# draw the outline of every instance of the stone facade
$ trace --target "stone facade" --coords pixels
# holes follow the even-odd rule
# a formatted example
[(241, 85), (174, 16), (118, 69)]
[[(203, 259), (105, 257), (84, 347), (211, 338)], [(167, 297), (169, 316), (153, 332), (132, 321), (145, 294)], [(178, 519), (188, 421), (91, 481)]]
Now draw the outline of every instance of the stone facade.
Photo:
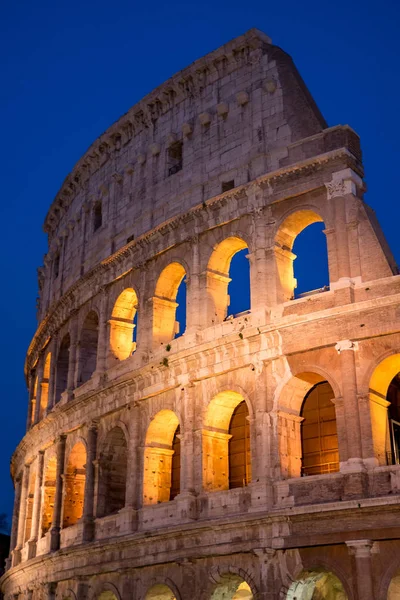
[[(299, 599), (399, 600), (400, 596), (400, 470), (394, 418), (387, 419), (397, 402), (388, 392), (400, 369), (400, 276), (372, 210), (363, 202), (364, 186), (359, 137), (348, 125), (328, 128), (289, 57), (261, 32), (253, 29), (180, 72), (130, 110), (89, 148), (62, 186), (45, 220), (50, 249), (39, 272), (39, 326), (27, 353), (25, 372), (29, 388), (27, 432), (12, 457), (15, 497), (10, 556), (1, 584), (5, 598), (122, 600)], [(329, 288), (294, 299), (293, 241), (309, 224), (324, 221), (329, 265)], [(230, 315), (228, 289), (232, 256), (246, 248), (249, 257), (251, 308), (240, 315)], [(185, 333), (177, 337), (177, 293), (184, 280), (187, 288)], [(238, 442), (232, 425), (234, 415), (243, 435)]]

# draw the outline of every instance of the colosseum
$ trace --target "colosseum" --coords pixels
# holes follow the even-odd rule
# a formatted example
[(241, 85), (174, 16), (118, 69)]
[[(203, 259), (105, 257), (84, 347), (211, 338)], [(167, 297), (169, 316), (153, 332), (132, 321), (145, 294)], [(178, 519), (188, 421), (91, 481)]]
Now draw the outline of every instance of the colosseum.
[[(258, 30), (251, 30), (190, 65), (149, 94), (99, 137), (67, 176), (44, 221), (49, 245), (39, 276), (38, 327), (27, 353), (25, 372), (29, 393), (27, 431), (12, 457), (11, 471), (15, 486), (10, 555), (0, 584), (6, 600), (400, 600), (400, 275), (373, 212), (364, 202), (363, 169), (359, 137), (348, 125), (328, 127), (289, 56)], [(293, 246), (298, 235), (312, 223), (324, 223), (330, 285), (297, 295)], [(234, 314), (230, 290), (232, 259), (244, 251), (249, 272), (249, 309)]]

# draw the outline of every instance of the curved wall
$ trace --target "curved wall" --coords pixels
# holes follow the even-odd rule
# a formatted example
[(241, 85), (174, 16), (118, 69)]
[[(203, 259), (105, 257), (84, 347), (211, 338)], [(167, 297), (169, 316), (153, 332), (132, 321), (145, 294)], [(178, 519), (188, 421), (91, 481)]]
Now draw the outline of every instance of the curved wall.
[[(363, 200), (363, 173), (358, 136), (347, 126), (327, 128), (288, 57), (254, 29), (192, 65), (153, 92), (106, 132), (86, 153), (62, 187), (46, 218), (50, 249), (41, 276), (41, 321), (27, 354), (26, 373), (29, 389), (28, 431), (13, 455), (11, 470), (16, 489), (9, 564), (1, 585), (8, 599), (26, 590), (30, 597), (163, 600), (198, 598), (291, 598), (295, 592), (339, 585), (342, 598), (383, 598), (400, 564), (385, 565), (399, 544), (384, 531), (396, 531), (400, 469), (388, 459), (386, 434), (389, 379), (400, 371), (399, 310), (400, 281), (382, 235)], [(294, 240), (309, 224), (325, 223), (330, 285), (294, 300)], [(250, 265), (250, 311), (230, 315), (229, 287), (231, 258), (246, 248)], [(315, 408), (305, 401), (323, 392), (318, 420), (329, 414), (316, 452), (302, 423)], [(177, 337), (177, 291), (183, 281), (187, 289), (185, 334)]]

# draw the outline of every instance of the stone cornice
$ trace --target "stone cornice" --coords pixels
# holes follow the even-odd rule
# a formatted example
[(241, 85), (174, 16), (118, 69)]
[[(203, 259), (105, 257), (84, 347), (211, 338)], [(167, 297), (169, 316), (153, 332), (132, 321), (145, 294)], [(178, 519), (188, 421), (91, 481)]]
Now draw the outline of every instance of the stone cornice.
[[(219, 223), (212, 223), (211, 215), (207, 212), (206, 225), (203, 217), (205, 211), (230, 205), (240, 197), (247, 195), (257, 186), (264, 190), (264, 195), (260, 200), (265, 206), (280, 199), (279, 188), (301, 177), (306, 177), (332, 164), (340, 162), (360, 173), (360, 168), (354, 156), (345, 148), (340, 148), (274, 171), (264, 175), (244, 185), (237, 187), (193, 207), (186, 212), (170, 219), (127, 244), (105, 259), (74, 283), (58, 301), (51, 306), (48, 313), (39, 325), (28, 349), (25, 365), (26, 378), (46, 340), (68, 319), (73, 311), (78, 309), (77, 297), (93, 297), (113, 281), (131, 270), (141, 268), (147, 261), (171, 248), (171, 240), (168, 234), (173, 234), (172, 246), (188, 242), (190, 238), (179, 238), (181, 224), (193, 220), (192, 233), (201, 234)], [(255, 207), (249, 205), (246, 210), (240, 210), (240, 217), (251, 213)]]
[(267, 49), (272, 47), (271, 39), (259, 30), (252, 29), (196, 61), (188, 67), (177, 73), (142, 99), (103, 133), (88, 149), (64, 181), (61, 188), (51, 206), (45, 220), (44, 227), (45, 233), (53, 230), (79, 190), (86, 188), (90, 176), (107, 161), (111, 152), (118, 150), (143, 129), (152, 129), (157, 118), (185, 99), (197, 97), (205, 86), (208, 80), (212, 81), (236, 70), (245, 62), (251, 64), (258, 62)]

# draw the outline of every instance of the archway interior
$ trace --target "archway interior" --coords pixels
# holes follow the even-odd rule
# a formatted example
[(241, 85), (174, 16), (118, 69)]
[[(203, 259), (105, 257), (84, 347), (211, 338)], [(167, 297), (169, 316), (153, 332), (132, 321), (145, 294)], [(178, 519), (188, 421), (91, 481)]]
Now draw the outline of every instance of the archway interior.
[(168, 586), (163, 584), (158, 584), (151, 587), (146, 593), (145, 600), (176, 600), (176, 596)]
[(301, 424), (302, 450), (302, 475), (315, 475), (339, 471), (339, 457), (335, 407), (333, 403), (334, 393), (329, 383), (325, 381), (314, 386), (306, 396), (300, 413), (303, 420)]
[(65, 491), (63, 511), (63, 528), (75, 525), (83, 515), (84, 494), (86, 475), (86, 450), (83, 442), (77, 442), (72, 449), (69, 455), (67, 470), (65, 476)]
[(110, 590), (105, 590), (98, 596), (98, 600), (118, 600), (118, 599), (115, 593), (114, 593)]
[(231, 489), (246, 486), (251, 482), (251, 463), (250, 440), (250, 435), (249, 412), (245, 401), (241, 401), (234, 410), (230, 421), (229, 430), (230, 439), (229, 440), (229, 488)]
[[(304, 209), (295, 212), (288, 216), (280, 226), (275, 239), (275, 256), (284, 302), (309, 292), (313, 293), (324, 290), (329, 283), (327, 245), (322, 232), (324, 226), (322, 217), (312, 210)], [(294, 265), (296, 260), (296, 276), (299, 280), (295, 279)]]
[[(163, 269), (156, 284), (155, 295), (153, 299), (153, 338), (156, 343), (167, 343), (183, 334), (186, 328), (186, 283), (184, 279), (186, 272), (183, 266), (177, 262), (173, 262)], [(181, 321), (178, 320), (177, 313), (178, 308)]]
[(348, 600), (348, 597), (341, 582), (336, 575), (331, 572), (304, 572), (297, 581), (291, 585), (286, 596), (287, 600)]
[(297, 256), (294, 260), (294, 277), (296, 281), (295, 298), (321, 291), (326, 291), (329, 287), (329, 279), (328, 258), (326, 237), (323, 231), (325, 227), (324, 223), (316, 222), (306, 227), (296, 238), (293, 245), (293, 253)]
[(62, 393), (67, 389), (68, 377), (69, 358), (70, 338), (69, 334), (66, 334), (62, 340), (60, 346), (57, 358), (56, 369), (56, 382), (55, 403), (59, 402), (61, 398)]
[(110, 347), (113, 354), (118, 360), (124, 360), (130, 356), (136, 349), (138, 308), (138, 300), (136, 292), (133, 288), (126, 288), (118, 297), (112, 311), (110, 322)]
[(207, 268), (207, 290), (212, 303), (212, 311), (213, 321), (220, 322), (229, 316), (236, 316), (240, 313), (250, 310), (250, 271), (249, 262), (247, 258), (248, 250), (247, 244), (239, 237), (233, 236), (225, 239), (215, 247), (210, 257)]
[(25, 527), (24, 542), (26, 542), (31, 538), (31, 534), (33, 511), (34, 496), (35, 490), (36, 472), (32, 465), (29, 474), (29, 480), (26, 511), (25, 523)]
[(96, 369), (97, 358), (99, 322), (97, 313), (94, 311), (90, 311), (88, 315), (86, 316), (81, 333), (79, 352), (79, 383), (83, 384), (91, 378)]
[(126, 437), (123, 431), (120, 427), (116, 426), (107, 435), (100, 456), (99, 467), (99, 483), (96, 516), (101, 517), (115, 513), (122, 509), (125, 505), (128, 453)]
[(228, 285), (229, 305), (227, 309), (228, 317), (231, 315), (234, 317), (238, 316), (243, 313), (250, 311), (250, 265), (248, 257), (248, 247), (240, 250), (232, 257), (229, 270), (229, 276), (231, 280)]
[(375, 369), (371, 377), (369, 385), (370, 407), (371, 422), (375, 455), (380, 465), (391, 464), (400, 464), (400, 458), (400, 354), (394, 354), (383, 360)]
[(44, 536), (50, 529), (52, 522), (55, 498), (56, 484), (56, 473), (57, 461), (55, 457), (51, 457), (48, 462), (44, 472), (43, 485), (43, 500), (41, 524), (41, 535)]
[(222, 581), (217, 586), (213, 592), (210, 600), (253, 600), (254, 596), (248, 583), (238, 576), (234, 575), (224, 575)]
[(392, 579), (389, 586), (387, 600), (400, 600), (400, 573), (397, 573)]
[[(151, 421), (146, 434), (144, 458), (143, 491), (143, 504), (147, 505), (171, 501), (171, 490), (174, 497), (179, 493), (180, 471), (180, 446), (178, 442), (179, 419), (174, 412), (166, 408), (157, 413)], [(177, 457), (173, 463), (174, 452), (179, 452)]]
[[(202, 444), (203, 448), (203, 488), (207, 491), (219, 491), (226, 490), (232, 487), (240, 487), (251, 481), (250, 440), (250, 434), (248, 428), (248, 409), (243, 397), (240, 393), (231, 390), (227, 390), (218, 394), (212, 399), (207, 408), (204, 419), (203, 438)], [(231, 486), (230, 476), (234, 477)], [(229, 440), (233, 440), (231, 446)]]
[(47, 352), (44, 363), (43, 378), (41, 384), (40, 408), (39, 415), (39, 420), (43, 418), (44, 415), (47, 408), (48, 402), (48, 395), (50, 374), (51, 362), (51, 352)]

